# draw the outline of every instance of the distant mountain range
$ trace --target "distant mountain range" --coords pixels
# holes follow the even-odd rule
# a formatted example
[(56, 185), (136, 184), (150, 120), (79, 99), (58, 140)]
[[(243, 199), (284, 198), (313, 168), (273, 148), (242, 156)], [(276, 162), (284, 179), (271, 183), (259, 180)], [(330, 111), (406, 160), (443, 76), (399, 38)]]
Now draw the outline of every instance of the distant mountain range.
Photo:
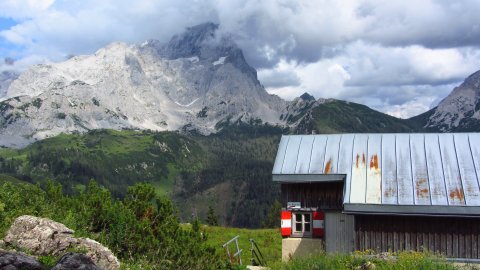
[(446, 98), (441, 101), (437, 107), (411, 119), (421, 124), (424, 129), (428, 131), (451, 132), (455, 131), (459, 132), (476, 131), (480, 131), (480, 71), (478, 71), (466, 78), (464, 82), (453, 90)]
[(227, 125), (244, 124), (260, 125), (265, 124), (290, 128), (296, 133), (371, 132), (456, 131), (469, 131), (480, 130), (480, 71), (469, 77), (435, 108), (430, 111), (407, 120), (395, 118), (373, 110), (363, 105), (332, 99), (315, 99), (307, 93), (290, 102), (285, 101), (277, 96), (268, 94), (257, 78), (256, 71), (246, 62), (242, 52), (232, 39), (226, 35), (219, 36), (216, 32), (218, 25), (211, 22), (187, 28), (184, 33), (175, 36), (165, 45), (153, 39), (138, 45), (115, 43), (99, 50), (93, 55), (77, 56), (60, 63), (34, 66), (22, 73), (4, 72), (0, 74), (0, 145), (11, 147), (22, 147), (34, 141), (62, 133), (84, 132), (95, 129), (181, 130), (208, 134), (217, 132)]

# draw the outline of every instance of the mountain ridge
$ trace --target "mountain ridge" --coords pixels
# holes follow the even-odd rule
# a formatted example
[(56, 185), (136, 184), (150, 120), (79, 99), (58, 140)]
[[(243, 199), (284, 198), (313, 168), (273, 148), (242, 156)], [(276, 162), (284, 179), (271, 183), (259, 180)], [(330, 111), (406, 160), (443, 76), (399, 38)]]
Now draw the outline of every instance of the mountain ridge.
[[(169, 43), (163, 45), (150, 41), (140, 45), (129, 46), (124, 43), (113, 43), (99, 50), (93, 55), (77, 56), (60, 63), (34, 66), (24, 72), (10, 84), (0, 112), (0, 137), (3, 145), (21, 147), (35, 140), (53, 136), (62, 132), (84, 132), (96, 128), (171, 130), (193, 129), (203, 134), (215, 132), (219, 122), (247, 122), (259, 120), (274, 125), (283, 124), (279, 117), (286, 102), (277, 96), (268, 94), (258, 80), (255, 70), (246, 63), (242, 52), (228, 36), (215, 37), (214, 32), (218, 26), (211, 24), (204, 24), (188, 29), (185, 33), (173, 37)], [(186, 43), (182, 46), (177, 46), (179, 42)]]
[[(180, 130), (186, 132), (196, 132), (206, 135), (217, 132), (225, 126), (242, 123), (259, 125), (264, 124), (292, 129), (297, 133), (318, 133), (373, 130), (396, 132), (439, 131), (471, 131), (480, 130), (480, 71), (470, 76), (435, 108), (428, 112), (409, 119), (394, 118), (359, 104), (331, 99), (316, 98), (306, 93), (289, 102), (267, 92), (258, 79), (256, 70), (247, 63), (241, 50), (228, 34), (218, 35), (218, 24), (206, 23), (185, 29), (183, 33), (173, 36), (169, 42), (163, 44), (157, 40), (149, 40), (141, 44), (112, 43), (91, 55), (75, 56), (63, 62), (52, 64), (37, 65), (20, 74), (3, 72), (0, 78), (0, 145), (10, 147), (23, 147), (34, 141), (65, 133), (85, 132), (96, 129), (130, 129), (164, 131)], [(371, 125), (382, 124), (374, 128), (365, 127), (367, 123)], [(327, 114), (330, 120), (321, 120)]]
[[(444, 132), (461, 131), (480, 131), (480, 70), (466, 77), (461, 85), (455, 87), (451, 93), (446, 97), (434, 108), (426, 113), (422, 114), (424, 118), (422, 123), (427, 130)], [(421, 119), (418, 115), (415, 119)]]

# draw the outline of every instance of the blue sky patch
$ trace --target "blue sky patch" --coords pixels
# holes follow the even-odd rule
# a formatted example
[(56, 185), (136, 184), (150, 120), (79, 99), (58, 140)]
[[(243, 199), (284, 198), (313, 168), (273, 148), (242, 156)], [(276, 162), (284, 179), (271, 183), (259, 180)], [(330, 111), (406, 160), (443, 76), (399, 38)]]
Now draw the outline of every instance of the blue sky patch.
[[(0, 58), (2, 62), (5, 57), (15, 58), (19, 54), (18, 53), (22, 48), (23, 47), (12, 43), (8, 41), (4, 38), (0, 36)], [(0, 17), (0, 31), (7, 30), (19, 23), (18, 22), (12, 19), (3, 17)]]
[(17, 24), (18, 22), (12, 19), (3, 17), (0, 17), (0, 31), (4, 30), (9, 29), (13, 26)]

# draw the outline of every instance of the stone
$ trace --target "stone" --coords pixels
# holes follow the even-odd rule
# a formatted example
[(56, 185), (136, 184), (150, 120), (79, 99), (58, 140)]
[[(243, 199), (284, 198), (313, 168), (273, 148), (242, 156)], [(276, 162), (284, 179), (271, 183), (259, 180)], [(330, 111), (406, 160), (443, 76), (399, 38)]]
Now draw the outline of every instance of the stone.
[(17, 218), (8, 231), (4, 239), (5, 245), (23, 248), (37, 255), (59, 255), (77, 241), (73, 236), (73, 231), (62, 224), (45, 218), (41, 218), (25, 215)]
[(79, 238), (77, 243), (77, 247), (81, 249), (87, 249), (86, 255), (88, 255), (97, 265), (103, 269), (108, 270), (115, 270), (120, 268), (120, 263), (110, 250), (98, 242), (94, 240), (87, 238)]
[(76, 269), (89, 270), (100, 270), (102, 269), (95, 265), (91, 258), (86, 255), (78, 253), (68, 252), (70, 253), (65, 254), (52, 269), (53, 270), (72, 270)]
[(75, 238), (73, 235), (74, 231), (68, 228), (64, 225), (46, 218), (42, 218), (24, 215), (17, 218), (8, 231), (4, 239), (5, 245), (9, 247), (24, 249), (29, 251), (34, 255), (50, 255), (59, 256), (65, 254), (69, 248), (86, 250), (86, 256), (89, 256), (96, 265), (102, 269), (109, 270), (116, 270), (120, 268), (120, 263), (113, 253), (109, 249), (98, 242), (88, 238)]
[(5, 270), (18, 270), (22, 269), (37, 270), (42, 270), (44, 269), (43, 265), (34, 258), (21, 253), (8, 252), (0, 251), (0, 269)]

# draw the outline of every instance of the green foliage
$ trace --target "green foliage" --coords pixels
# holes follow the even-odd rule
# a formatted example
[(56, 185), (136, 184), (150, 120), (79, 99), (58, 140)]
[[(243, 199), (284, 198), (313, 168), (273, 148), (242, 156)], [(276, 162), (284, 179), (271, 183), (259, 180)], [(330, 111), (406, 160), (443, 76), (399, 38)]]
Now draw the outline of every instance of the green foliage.
[(41, 182), (45, 179), (53, 179), (61, 183), (66, 192), (70, 194), (74, 193), (76, 187), (86, 185), (90, 179), (94, 179), (107, 188), (117, 197), (123, 197), (126, 193), (127, 187), (138, 182), (150, 182), (162, 188), (164, 194), (172, 190), (176, 176), (182, 172), (186, 173), (197, 170), (202, 167), (203, 161), (200, 157), (202, 150), (194, 141), (183, 136), (171, 132), (157, 133), (129, 131), (118, 131), (96, 130), (83, 135), (74, 134), (70, 135), (63, 134), (33, 144), (24, 149), (14, 152), (0, 153), (0, 173), (7, 173), (15, 175), (20, 175), (32, 182)]
[[(123, 260), (131, 262), (144, 262), (154, 269), (204, 269), (208, 265), (213, 269), (220, 265), (221, 261), (213, 248), (209, 247), (206, 236), (200, 229), (194, 230), (181, 228), (174, 206), (169, 199), (156, 195), (153, 186), (146, 184), (138, 184), (129, 188), (124, 200), (114, 199), (110, 192), (93, 181), (89, 182), (84, 192), (77, 195), (67, 196), (62, 193), (61, 186), (50, 181), (43, 186), (20, 183), (14, 184), (7, 182), (0, 187), (0, 201), (5, 205), (4, 210), (0, 212), (0, 237), (4, 235), (6, 231), (16, 217), (26, 214), (50, 218), (65, 224), (76, 231), (76, 236), (85, 236), (95, 239), (108, 247)], [(41, 259), (48, 264), (54, 259), (46, 257)]]
[(287, 263), (273, 265), (272, 269), (278, 269), (287, 270), (291, 269), (300, 270), (317, 270), (315, 269), (336, 270), (365, 269), (368, 270), (372, 269), (379, 270), (408, 270), (412, 269), (421, 270), (428, 270), (432, 269), (443, 270), (452, 270), (456, 269), (453, 265), (438, 257), (432, 256), (431, 254), (415, 252), (402, 252), (397, 255), (396, 259), (382, 259), (360, 255), (333, 255), (319, 254), (308, 258), (298, 259), (294, 259)]
[(327, 102), (313, 109), (311, 119), (305, 118), (299, 125), (297, 132), (309, 134), (314, 130), (318, 133), (338, 133), (351, 132), (361, 133), (404, 132), (415, 132), (421, 129), (417, 123), (409, 120), (399, 119), (376, 111), (364, 105), (343, 101), (338, 100)]
[(267, 228), (279, 228), (280, 226), (280, 222), (281, 206), (280, 202), (277, 200), (275, 200), (272, 206), (265, 219), (262, 223), (262, 227)]
[(147, 182), (153, 184), (156, 195), (169, 195), (180, 210), (179, 217), (184, 221), (190, 220), (192, 209), (198, 210), (198, 215), (202, 220), (206, 220), (208, 207), (214, 201), (218, 202), (214, 207), (221, 223), (233, 226), (250, 227), (261, 227), (262, 221), (268, 213), (274, 200), (279, 194), (279, 187), (271, 181), (271, 171), (280, 135), (284, 130), (266, 125), (234, 125), (225, 127), (219, 134), (207, 136), (195, 135), (187, 136), (172, 132), (93, 130), (85, 134), (61, 134), (55, 137), (40, 141), (20, 150), (0, 149), (0, 173), (31, 183), (42, 183), (47, 179), (52, 179), (61, 184), (64, 191), (68, 194), (77, 194), (84, 190), (91, 179), (95, 179), (100, 185), (108, 189), (115, 198), (123, 198), (127, 192), (127, 187), (139, 182)]
[(60, 258), (56, 256), (48, 255), (46, 256), (40, 256), (39, 255), (38, 260), (46, 269), (50, 269), (54, 267), (57, 263)]
[[(281, 260), (282, 248), (282, 237), (277, 229), (246, 229), (225, 227), (209, 226), (204, 226), (203, 229), (208, 236), (207, 243), (216, 248), (217, 253), (221, 255), (221, 258), (227, 259), (226, 253), (222, 246), (225, 243), (238, 235), (240, 236), (238, 240), (239, 244), (239, 248), (243, 250), (241, 259), (245, 263), (250, 263), (251, 255), (250, 251), (251, 249), (251, 244), (249, 239), (254, 239), (258, 246), (266, 261), (268, 266), (273, 265)], [(235, 244), (234, 243), (230, 244), (230, 250), (235, 249)]]
[(49, 198), (47, 198), (45, 192), (38, 187), (30, 184), (14, 184), (9, 182), (5, 182), (0, 187), (0, 201), (3, 205), (3, 211), (0, 211), (0, 238), (3, 238), (6, 231), (16, 217), (27, 214), (32, 215), (53, 215), (52, 209), (49, 208)]
[(211, 206), (209, 206), (208, 210), (206, 223), (211, 226), (218, 226), (218, 217), (215, 212), (214, 208)]

